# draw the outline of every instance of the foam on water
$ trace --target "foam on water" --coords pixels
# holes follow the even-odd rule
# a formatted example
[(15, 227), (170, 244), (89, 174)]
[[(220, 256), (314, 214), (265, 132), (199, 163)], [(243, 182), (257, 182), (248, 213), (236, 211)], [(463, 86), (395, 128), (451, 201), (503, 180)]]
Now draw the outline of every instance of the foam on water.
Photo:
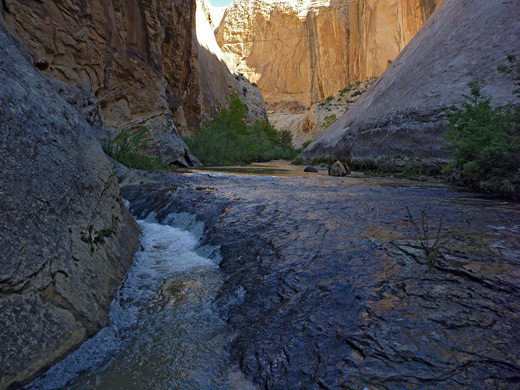
[(143, 250), (137, 253), (127, 278), (118, 291), (110, 309), (110, 325), (103, 329), (94, 337), (88, 340), (76, 351), (54, 366), (45, 374), (25, 388), (32, 390), (69, 389), (125, 389), (162, 388), (167, 389), (186, 388), (234, 388), (226, 380), (228, 365), (224, 345), (227, 341), (222, 337), (224, 322), (216, 315), (213, 305), (214, 298), (222, 283), (218, 265), (220, 258), (217, 247), (207, 246), (199, 247), (199, 240), (203, 233), (203, 226), (190, 214), (174, 214), (167, 216), (164, 222), (190, 228), (193, 232), (156, 222), (155, 215), (151, 214), (138, 222), (142, 230), (141, 242)]
[(141, 241), (144, 251), (138, 254), (140, 264), (139, 268), (143, 268), (152, 273), (176, 272), (185, 271), (197, 267), (215, 267), (216, 265), (211, 259), (202, 257), (195, 252), (198, 245), (198, 239), (190, 232), (181, 230), (177, 228), (143, 221), (138, 221), (143, 233)]

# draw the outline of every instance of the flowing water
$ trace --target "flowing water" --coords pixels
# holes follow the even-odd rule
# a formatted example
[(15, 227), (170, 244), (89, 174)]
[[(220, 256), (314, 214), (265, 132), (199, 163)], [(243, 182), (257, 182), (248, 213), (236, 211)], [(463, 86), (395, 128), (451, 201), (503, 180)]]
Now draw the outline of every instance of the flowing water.
[[(143, 250), (136, 255), (135, 263), (111, 306), (110, 325), (26, 389), (30, 390), (79, 389), (113, 390), (194, 389), (341, 389), (400, 390), (404, 388), (439, 389), (514, 389), (520, 381), (520, 204), (491, 199), (438, 184), (363, 177), (330, 178), (323, 172), (304, 174), (303, 168), (276, 163), (231, 168), (233, 172), (194, 171), (183, 174), (159, 173), (132, 180), (139, 184), (121, 189), (143, 231)], [(406, 206), (419, 222), (423, 211), (431, 233), (438, 229), (450, 236), (435, 263), (429, 268), (407, 213)]]
[(146, 219), (137, 221), (142, 229), (142, 250), (135, 255), (134, 264), (111, 306), (110, 325), (83, 344), (81, 348), (56, 365), (43, 376), (26, 387), (31, 390), (72, 389), (142, 390), (163, 389), (242, 389), (248, 386), (237, 372), (230, 370), (231, 365), (224, 349), (226, 342), (223, 331), (224, 323), (214, 309), (214, 299), (222, 284), (222, 277), (218, 268), (219, 258), (218, 247), (200, 246), (199, 242), (204, 226), (190, 214), (170, 214), (162, 224), (157, 224), (152, 212)]
[[(399, 390), (407, 388), (422, 389), (513, 389), (520, 385), (520, 204), (486, 197), (440, 184), (384, 178), (356, 177), (333, 178), (324, 173), (304, 174), (303, 168), (278, 164), (254, 166), (256, 175), (237, 175), (244, 167), (237, 167), (233, 174), (203, 171), (185, 175), (160, 174), (150, 177), (155, 183), (122, 190), (126, 198), (132, 200), (132, 212), (139, 216), (156, 210), (158, 221), (172, 212), (195, 212), (206, 224), (205, 240), (214, 245), (219, 244), (222, 257), (220, 269), (226, 277), (216, 301), (218, 307), (225, 309), (227, 330), (232, 336), (230, 358), (261, 389), (340, 389)], [(420, 225), (423, 212), (431, 244), (438, 229), (448, 238), (434, 264), (428, 267), (417, 233), (408, 218), (407, 207)], [(270, 169), (263, 177), (261, 168)]]

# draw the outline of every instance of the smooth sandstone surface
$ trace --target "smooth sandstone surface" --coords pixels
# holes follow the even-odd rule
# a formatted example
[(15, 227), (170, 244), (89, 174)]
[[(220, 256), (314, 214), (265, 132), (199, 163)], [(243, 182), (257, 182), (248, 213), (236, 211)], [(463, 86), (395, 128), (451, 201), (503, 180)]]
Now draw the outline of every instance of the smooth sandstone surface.
[(493, 104), (503, 104), (513, 100), (512, 83), (509, 77), (496, 71), (498, 66), (506, 63), (506, 56), (512, 52), (520, 53), (520, 0), (493, 2), (485, 0), (446, 0), (422, 29), (397, 58), (390, 67), (344, 116), (320, 135), (302, 154), (307, 158), (335, 157), (345, 160), (375, 160), (401, 158), (416, 159), (433, 162), (446, 161), (450, 156), (443, 142), (442, 135), (446, 127), (445, 110), (452, 105), (460, 106), (463, 101), (462, 94), (470, 92), (466, 84), (476, 77), (483, 78), (488, 82), (485, 91), (493, 97)]
[(72, 350), (107, 323), (109, 307), (116, 290), (132, 263), (133, 256), (139, 245), (139, 228), (121, 200), (117, 179), (89, 124), (77, 110), (67, 103), (48, 81), (31, 65), (29, 55), (23, 55), (5, 29), (0, 20), (0, 248), (0, 389), (12, 388), (30, 379)]

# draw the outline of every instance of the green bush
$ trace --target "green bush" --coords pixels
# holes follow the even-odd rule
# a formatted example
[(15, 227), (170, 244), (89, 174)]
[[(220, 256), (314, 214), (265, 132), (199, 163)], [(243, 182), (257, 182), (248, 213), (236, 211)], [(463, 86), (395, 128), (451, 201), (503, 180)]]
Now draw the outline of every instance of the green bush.
[(293, 157), (291, 164), (296, 165), (302, 165), (306, 162), (305, 161), (300, 155), (303, 150), (313, 142), (313, 140), (306, 140), (302, 145), (302, 146), (296, 149), (296, 157)]
[(314, 141), (312, 140), (308, 140), (306, 141), (302, 144), (301, 148), (297, 149), (301, 152), (302, 151)]
[(156, 156), (151, 156), (144, 153), (139, 149), (144, 146), (144, 141), (149, 131), (146, 127), (140, 129), (135, 131), (123, 130), (113, 139), (109, 137), (103, 148), (106, 154), (107, 154), (115, 160), (130, 168), (132, 168), (152, 171), (161, 170), (166, 170), (170, 167)]
[(441, 249), (449, 243), (450, 239), (450, 235), (443, 232), (443, 221), (446, 211), (444, 210), (441, 215), (438, 222), (432, 225), (430, 219), (425, 210), (421, 211), (421, 219), (415, 219), (408, 206), (406, 206), (408, 221), (412, 226), (414, 230), (414, 237), (419, 243), (420, 247), (423, 252), (424, 257), (430, 269), (434, 268), (438, 260), (442, 255)]
[(237, 94), (233, 94), (230, 100), (229, 108), (220, 110), (211, 120), (206, 122), (196, 129), (191, 137), (184, 139), (193, 154), (199, 158), (204, 165), (223, 165), (267, 161), (274, 159), (291, 159), (297, 154), (291, 144), (292, 136), (289, 140), (290, 133), (279, 132), (267, 121), (257, 121), (251, 125), (247, 125), (244, 121), (247, 107), (240, 99)]
[(280, 140), (280, 144), (283, 145), (281, 146), (292, 147), (292, 143), (293, 137), (292, 133), (288, 130), (282, 130), (279, 132)]
[(304, 162), (303, 158), (299, 155), (295, 157), (291, 162), (292, 165), (303, 165), (304, 163)]
[[(491, 97), (482, 91), (486, 83), (478, 78), (468, 84), (470, 91), (470, 95), (464, 95), (465, 101), (461, 108), (451, 107), (447, 114), (449, 125), (444, 137), (449, 143), (453, 158), (453, 162), (447, 167), (446, 171), (451, 173), (451, 177), (454, 181), (479, 190), (503, 194), (516, 198), (520, 198), (520, 103), (512, 103), (494, 108), (491, 104)], [(520, 65), (514, 55), (508, 56), (509, 65), (499, 67), (500, 72), (510, 74), (517, 88), (514, 93), (520, 99)]]
[(331, 115), (326, 117), (324, 120), (320, 125), (322, 129), (326, 129), (327, 128), (331, 125), (337, 121), (337, 116), (334, 114)]
[(343, 95), (351, 90), (351, 88), (347, 87), (344, 88), (339, 91), (339, 92), (342, 97)]
[(326, 102), (329, 103), (330, 103), (334, 100), (334, 96), (330, 96), (326, 98)]

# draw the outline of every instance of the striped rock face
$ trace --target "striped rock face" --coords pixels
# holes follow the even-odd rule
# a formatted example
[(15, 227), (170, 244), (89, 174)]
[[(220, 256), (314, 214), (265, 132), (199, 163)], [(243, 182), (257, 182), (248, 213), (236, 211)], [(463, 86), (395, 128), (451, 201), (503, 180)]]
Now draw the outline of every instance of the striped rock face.
[(247, 0), (233, 2), (226, 12), (218, 29), (217, 40), (226, 56), (226, 62), (231, 69), (243, 73), (252, 81), (258, 84), (268, 104), (281, 101), (297, 101), (306, 106), (320, 101), (353, 82), (381, 75), (387, 67), (417, 32), (442, 0), (396, 0), (386, 1), (364, 0), (305, 0), (301, 1)]

